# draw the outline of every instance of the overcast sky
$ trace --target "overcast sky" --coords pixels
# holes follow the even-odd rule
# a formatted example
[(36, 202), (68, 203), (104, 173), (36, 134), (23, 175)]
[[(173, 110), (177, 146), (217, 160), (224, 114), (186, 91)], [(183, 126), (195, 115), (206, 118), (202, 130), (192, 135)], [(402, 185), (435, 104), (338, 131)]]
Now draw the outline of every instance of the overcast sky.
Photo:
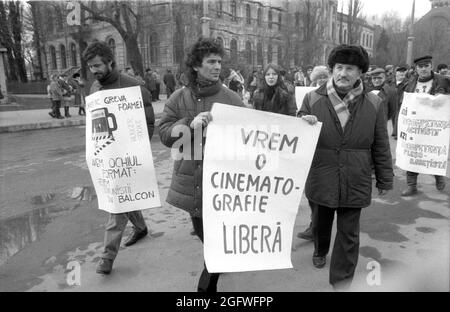
[[(399, 14), (402, 19), (411, 15), (412, 7), (413, 0), (362, 0), (363, 4), (363, 15), (368, 16), (376, 15), (381, 16), (384, 12), (395, 11)], [(428, 0), (416, 0), (415, 18), (419, 18), (427, 13), (431, 8), (431, 2)], [(339, 3), (339, 11), (341, 6), (341, 1), (348, 4), (348, 0), (340, 0)], [(346, 11), (344, 3), (344, 13)]]

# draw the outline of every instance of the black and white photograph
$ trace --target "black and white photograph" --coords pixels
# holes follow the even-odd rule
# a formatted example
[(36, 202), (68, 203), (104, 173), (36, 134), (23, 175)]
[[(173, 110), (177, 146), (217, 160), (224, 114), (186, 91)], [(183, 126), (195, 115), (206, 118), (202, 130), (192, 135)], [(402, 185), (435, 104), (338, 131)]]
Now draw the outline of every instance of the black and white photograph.
[(169, 310), (239, 308), (276, 309), (295, 293), (385, 293), (450, 292), (450, 0), (140, 0), (136, 1), (34, 0), (0, 0), (0, 293), (147, 292)]

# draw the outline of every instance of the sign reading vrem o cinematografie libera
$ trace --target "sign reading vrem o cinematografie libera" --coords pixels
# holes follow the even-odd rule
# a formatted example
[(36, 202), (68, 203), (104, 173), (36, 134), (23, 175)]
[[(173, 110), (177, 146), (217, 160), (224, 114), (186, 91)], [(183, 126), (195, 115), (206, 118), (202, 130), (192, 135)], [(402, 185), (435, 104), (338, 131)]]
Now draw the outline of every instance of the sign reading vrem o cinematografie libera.
[(157, 207), (161, 206), (149, 137), (140, 86), (99, 91), (86, 97), (86, 159), (98, 199), (99, 208), (112, 213), (120, 213)]
[(291, 253), (292, 235), (297, 212), (321, 128), (321, 123), (312, 126), (302, 119), (283, 115), (215, 103), (211, 111), (212, 119), (207, 128), (203, 170), (203, 205), (204, 253), (206, 265), (209, 272), (233, 272), (292, 268)]

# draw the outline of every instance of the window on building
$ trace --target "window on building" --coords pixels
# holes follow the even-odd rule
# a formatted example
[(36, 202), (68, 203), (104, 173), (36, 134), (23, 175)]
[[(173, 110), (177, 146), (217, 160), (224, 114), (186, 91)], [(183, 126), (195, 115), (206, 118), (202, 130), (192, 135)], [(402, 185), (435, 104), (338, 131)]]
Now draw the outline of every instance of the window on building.
[(152, 64), (158, 64), (159, 62), (159, 40), (158, 36), (156, 32), (153, 32), (150, 36), (150, 60)]
[(362, 37), (362, 43), (361, 43), (363, 46), (366, 45), (366, 36), (363, 32)]
[(295, 15), (295, 26), (298, 27), (300, 26), (300, 12), (296, 12)]
[(281, 30), (282, 24), (282, 14), (283, 13), (279, 12), (278, 17), (278, 30)]
[(270, 44), (268, 44), (267, 51), (267, 62), (270, 63), (272, 62), (272, 45)]
[(67, 68), (66, 51), (65, 46), (61, 44), (60, 47), (60, 54), (61, 64), (61, 68), (63, 69)]
[(258, 8), (257, 13), (257, 24), (258, 26), (262, 26), (262, 9), (260, 8)]
[(230, 4), (231, 17), (232, 21), (237, 21), (237, 4), (235, 0), (232, 0)]
[(246, 22), (247, 24), (251, 24), (251, 9), (250, 4), (246, 4)]
[(222, 17), (223, 8), (223, 4), (222, 0), (218, 0), (216, 3), (216, 13), (217, 17)]
[(277, 58), (278, 65), (282, 65), (283, 63), (283, 53), (282, 46), (280, 45), (278, 45)]
[(224, 46), (223, 38), (219, 37), (217, 37), (216, 40), (220, 43), (223, 48)]
[(46, 11), (46, 20), (47, 30), (49, 33), (53, 33), (54, 31), (54, 15), (51, 9), (48, 8)]
[(50, 46), (49, 48), (51, 61), (51, 69), (53, 70), (57, 70), (57, 63), (56, 50), (54, 46)]
[(344, 36), (343, 39), (344, 43), (347, 43), (347, 30), (345, 28), (344, 32)]
[(238, 48), (236, 39), (231, 39), (230, 44), (230, 57), (232, 61), (237, 61), (238, 53), (237, 54)]
[(253, 63), (252, 50), (251, 43), (252, 42), (248, 41), (246, 43), (245, 53), (246, 51), (246, 62), (248, 65), (252, 65)]
[(257, 65), (263, 65), (263, 51), (262, 44), (263, 43), (259, 42), (257, 44)]
[(58, 6), (55, 7), (56, 19), (56, 30), (59, 31), (63, 29), (63, 15), (60, 7)]
[(269, 10), (268, 15), (268, 26), (271, 30), (272, 26), (272, 10)]
[(116, 47), (115, 40), (112, 38), (110, 38), (107, 42), (109, 47), (111, 48), (114, 58), (116, 59)]
[(70, 47), (71, 63), (72, 66), (77, 66), (77, 52), (75, 43), (71, 43)]

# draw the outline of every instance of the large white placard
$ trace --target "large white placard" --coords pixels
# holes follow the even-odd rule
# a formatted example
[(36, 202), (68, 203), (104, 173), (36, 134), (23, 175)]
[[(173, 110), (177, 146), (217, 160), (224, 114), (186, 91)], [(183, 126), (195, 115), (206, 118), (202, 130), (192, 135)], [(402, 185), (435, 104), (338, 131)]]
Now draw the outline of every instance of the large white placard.
[(448, 168), (448, 153), (450, 137), (450, 95), (441, 95), (434, 96), (427, 94), (405, 93), (398, 120), (398, 140), (396, 152), (396, 165), (404, 170), (420, 173), (445, 176)]
[(301, 106), (302, 106), (303, 100), (307, 93), (317, 89), (317, 87), (304, 87), (299, 86), (295, 87), (295, 99), (298, 110), (300, 110)]
[(140, 86), (125, 88), (99, 91), (86, 97), (86, 159), (93, 183), (97, 193), (99, 208), (112, 213), (120, 213), (157, 207), (161, 206), (145, 115)]
[(215, 103), (211, 112), (213, 119), (207, 129), (203, 175), (203, 202), (204, 256), (208, 272), (233, 272), (292, 268), (291, 255), (292, 236), (296, 216), (320, 132), (321, 123), (312, 126), (302, 119), (288, 116)]

